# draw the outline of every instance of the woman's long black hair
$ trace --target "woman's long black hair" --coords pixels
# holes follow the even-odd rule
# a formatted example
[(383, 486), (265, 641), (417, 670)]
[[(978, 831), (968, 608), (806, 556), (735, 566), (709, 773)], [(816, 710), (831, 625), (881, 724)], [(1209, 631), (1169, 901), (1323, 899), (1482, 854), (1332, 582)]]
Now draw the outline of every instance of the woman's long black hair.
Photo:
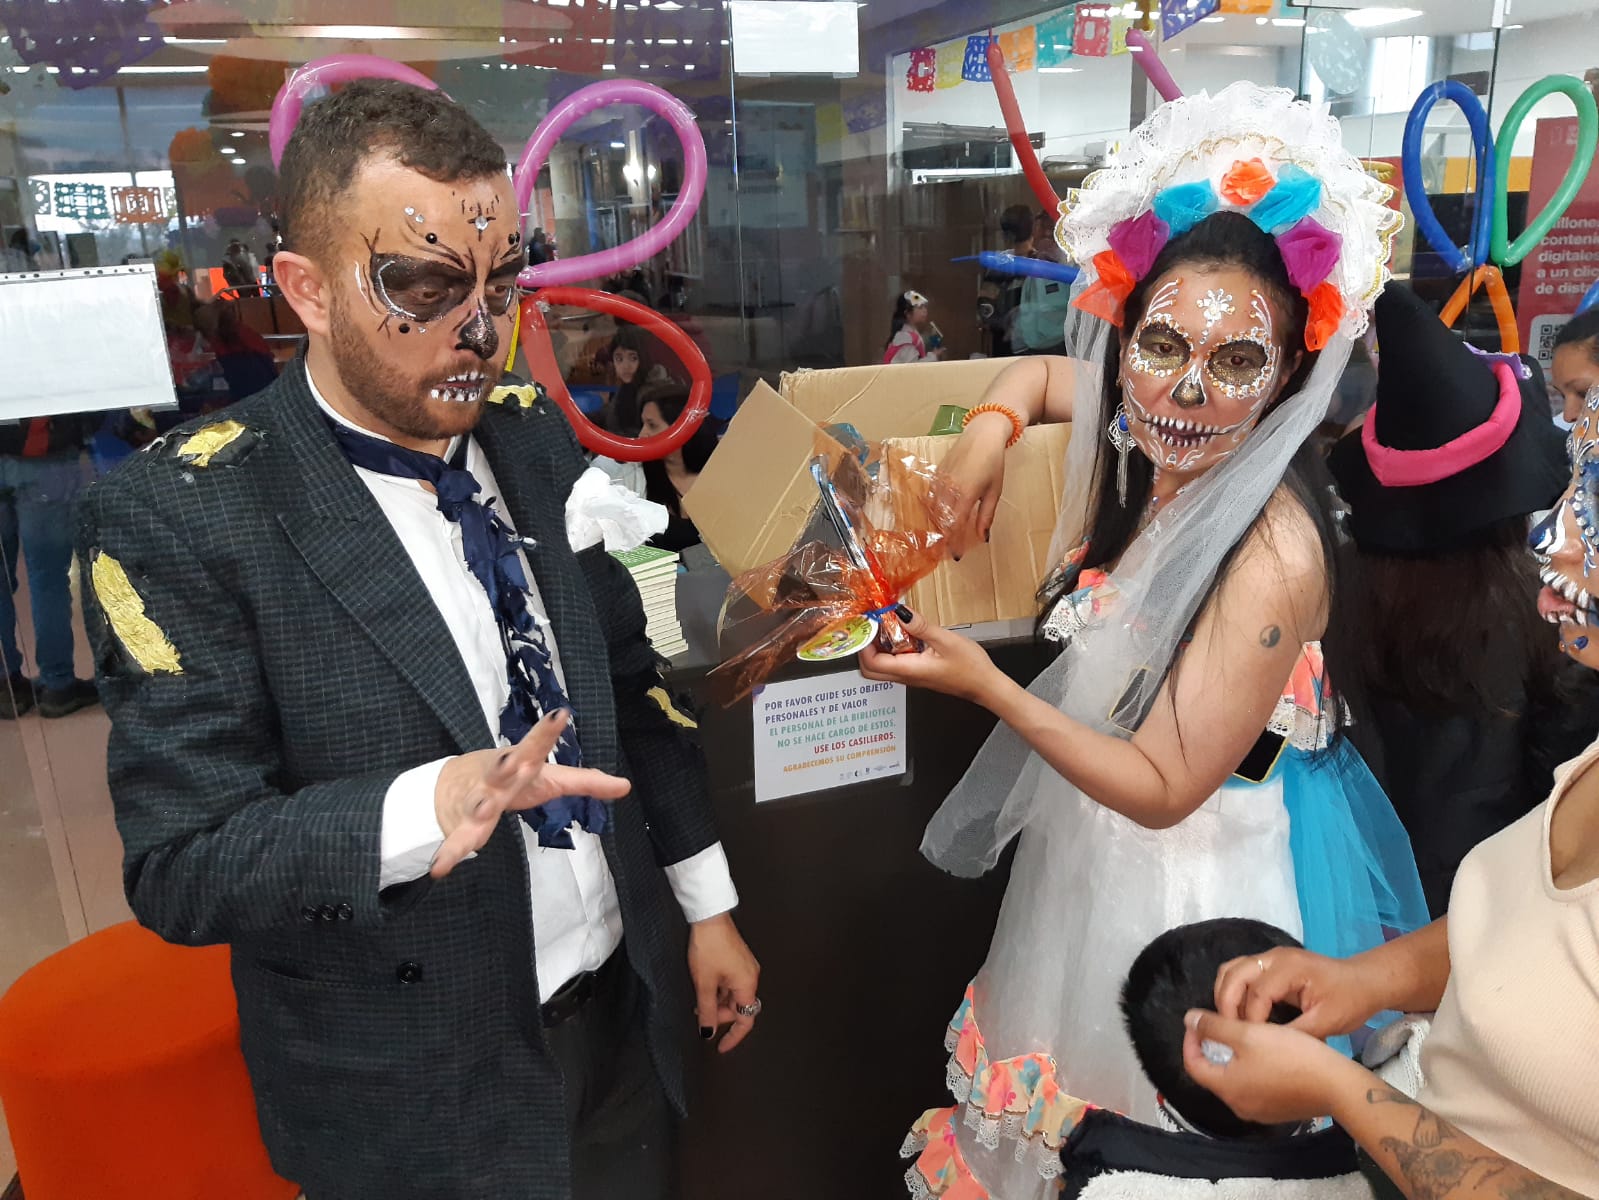
[(1417, 712), (1442, 715), (1515, 716), (1524, 694), (1554, 704), (1562, 657), (1550, 629), (1529, 599), (1540, 587), (1537, 565), (1527, 546), (1527, 517), (1513, 515), (1477, 532), (1469, 543), (1440, 554), (1400, 555), (1359, 550), (1361, 627), (1369, 632), (1359, 657), (1364, 684), (1371, 695), (1396, 699)]
[[(1219, 212), (1204, 219), (1185, 234), (1172, 238), (1127, 298), (1123, 325), (1108, 337), (1103, 374), (1103, 413), (1115, 413), (1121, 401), (1120, 374), (1124, 331), (1130, 332), (1142, 319), (1150, 286), (1178, 267), (1205, 268), (1235, 267), (1255, 277), (1279, 314), (1287, 318), (1281, 327), (1286, 355), (1302, 348), (1309, 303), (1290, 280), (1274, 239), (1241, 212)], [(1353, 668), (1355, 614), (1340, 585), (1340, 563), (1346, 553), (1337, 523), (1333, 481), (1313, 437), (1297, 448), (1284, 474), (1283, 486), (1298, 503), (1315, 527), (1326, 569), (1329, 619), (1322, 643), (1329, 676), (1352, 685), (1359, 677)], [(1081, 568), (1107, 568), (1118, 561), (1136, 536), (1154, 487), (1154, 465), (1136, 448), (1128, 454), (1126, 503), (1120, 501), (1117, 483), (1117, 455), (1103, 429), (1081, 430), (1078, 435), (1096, 438), (1092, 507), (1087, 526), (1088, 551)], [(1306, 351), (1262, 418), (1301, 390), (1313, 369), (1317, 354)], [(1240, 546), (1262, 525), (1259, 516), (1222, 559), (1201, 610), (1226, 577)], [(1052, 579), (1043, 596), (1046, 614), (1059, 598), (1076, 587), (1077, 571)]]

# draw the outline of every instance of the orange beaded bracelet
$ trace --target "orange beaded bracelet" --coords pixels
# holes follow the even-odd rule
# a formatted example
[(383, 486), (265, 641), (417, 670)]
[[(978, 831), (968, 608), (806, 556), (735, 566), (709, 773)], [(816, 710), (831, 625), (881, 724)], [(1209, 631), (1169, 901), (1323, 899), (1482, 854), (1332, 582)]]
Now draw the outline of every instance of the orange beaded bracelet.
[(1009, 407), (995, 403), (989, 402), (977, 405), (968, 411), (962, 421), (962, 429), (968, 426), (974, 418), (983, 413), (997, 413), (1005, 416), (1012, 422), (1013, 432), (1006, 445), (1008, 449), (1021, 441), (1026, 429), (1026, 423), (1020, 415)]

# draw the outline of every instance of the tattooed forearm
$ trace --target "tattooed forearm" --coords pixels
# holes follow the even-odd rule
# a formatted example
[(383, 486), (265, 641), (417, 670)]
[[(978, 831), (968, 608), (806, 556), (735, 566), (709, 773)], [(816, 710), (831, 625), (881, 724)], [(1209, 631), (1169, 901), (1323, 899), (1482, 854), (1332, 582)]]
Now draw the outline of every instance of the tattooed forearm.
[(1394, 1116), (1381, 1119), (1383, 1135), (1376, 1141), (1378, 1161), (1413, 1200), (1584, 1200), (1580, 1194), (1548, 1181), (1516, 1163), (1489, 1150), (1412, 1099), (1390, 1088), (1373, 1088), (1365, 1096), (1369, 1108), (1389, 1107), (1409, 1110), (1400, 1117), (1400, 1128), (1408, 1131), (1396, 1136)]

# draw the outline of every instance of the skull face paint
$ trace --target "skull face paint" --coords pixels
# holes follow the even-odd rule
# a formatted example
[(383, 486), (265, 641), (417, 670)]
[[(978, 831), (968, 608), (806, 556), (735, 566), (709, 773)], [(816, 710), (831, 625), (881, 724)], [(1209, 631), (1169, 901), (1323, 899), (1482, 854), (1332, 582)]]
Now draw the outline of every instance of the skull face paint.
[(1154, 282), (1143, 316), (1125, 342), (1121, 370), (1122, 395), (1136, 444), (1158, 469), (1184, 477), (1195, 477), (1237, 451), (1281, 386), (1283, 349), (1277, 338), (1274, 314), (1255, 277), (1234, 266), (1185, 271)]
[(1562, 649), (1570, 657), (1592, 668), (1599, 668), (1599, 643), (1590, 646), (1590, 626), (1599, 627), (1599, 605), (1593, 595), (1599, 591), (1599, 386), (1588, 392), (1582, 410), (1567, 442), (1573, 470), (1568, 488), (1554, 508), (1535, 525), (1529, 540), (1539, 562), (1542, 587), (1537, 600), (1539, 614), (1559, 628)]
[[(442, 441), (472, 429), (502, 370), (517, 306), (516, 277), (524, 262), (519, 239), (512, 243), (515, 204), (508, 175), (449, 181), (434, 180), (389, 157), (375, 157), (364, 165), (342, 201), (328, 281), (330, 295), (327, 351), (349, 397), (371, 418), (369, 429), (422, 442)], [(485, 217), (486, 232), (480, 240), (475, 222)]]
[[(423, 223), (425, 215), (411, 205), (405, 211), (410, 219), (400, 227), (400, 241), (409, 243), (415, 253), (379, 251), (382, 230), (366, 240), (369, 253), (364, 275), (357, 278), (363, 294), (388, 313), (381, 327), (386, 332), (395, 318), (400, 319), (399, 331), (424, 333), (430, 325), (449, 329), (457, 338), (456, 348), (469, 351), (485, 362), (493, 358), (501, 342), (495, 319), (507, 318), (520, 296), (515, 282), (522, 263), (516, 240), (510, 243), (495, 262), (478, 262), (477, 247), (469, 242), (462, 251), (431, 233), (423, 236), (418, 246), (415, 225)], [(489, 205), (475, 204), (469, 225), (481, 233), (495, 217), (484, 214)], [(465, 316), (452, 322), (449, 318), (464, 309)], [(489, 272), (486, 280), (481, 277), (486, 265)], [(466, 201), (462, 201), (463, 214), (468, 211)]]

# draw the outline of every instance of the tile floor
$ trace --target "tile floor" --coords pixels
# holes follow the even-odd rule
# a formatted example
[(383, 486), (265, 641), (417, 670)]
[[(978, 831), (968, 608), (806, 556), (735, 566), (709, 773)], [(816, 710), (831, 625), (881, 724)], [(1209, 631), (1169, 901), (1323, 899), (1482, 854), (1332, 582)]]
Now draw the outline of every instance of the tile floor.
[[(121, 887), (121, 845), (114, 824), (104, 770), (109, 723), (98, 707), (48, 722), (31, 713), (18, 720), (0, 720), (0, 993), (33, 964), (80, 937), (130, 917)], [(26, 582), (18, 590), (20, 637), (31, 674), (32, 632), (26, 609)], [(16, 1170), (10, 1142), (0, 1113), (0, 1191)], [(92, 669), (80, 625), (77, 631), (79, 677), (88, 677)]]

